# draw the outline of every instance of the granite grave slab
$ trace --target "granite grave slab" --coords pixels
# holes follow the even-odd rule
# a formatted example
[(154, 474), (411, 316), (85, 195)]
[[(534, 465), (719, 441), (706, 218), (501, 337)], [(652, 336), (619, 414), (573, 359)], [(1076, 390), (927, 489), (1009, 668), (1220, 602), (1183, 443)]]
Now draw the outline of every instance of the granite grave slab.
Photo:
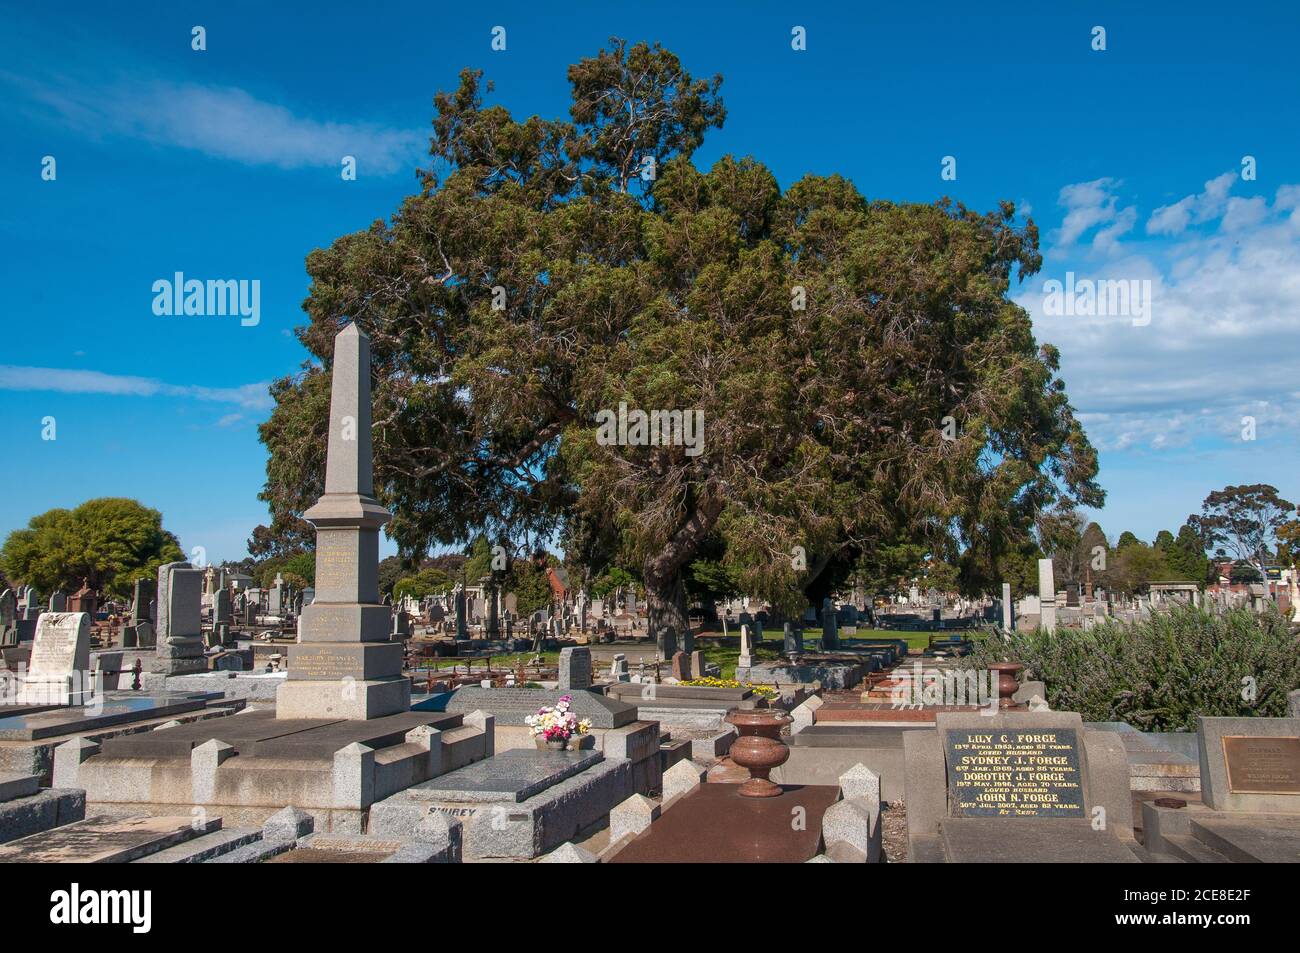
[(562, 781), (604, 760), (604, 754), (592, 749), (576, 751), (510, 749), (485, 760), (471, 764), (412, 789), (412, 794), (421, 800), (479, 802), (521, 802)]
[(490, 712), (496, 717), (498, 725), (523, 725), (525, 718), (536, 713), (541, 707), (554, 706), (562, 695), (569, 694), (572, 699), (570, 711), (579, 719), (590, 719), (593, 728), (617, 728), (631, 723), (637, 719), (637, 707), (622, 701), (589, 691), (563, 692), (556, 690), (517, 688), (484, 688), (476, 686), (463, 687), (448, 695), (444, 704), (444, 711), (463, 714), (478, 710)]
[(124, 700), (107, 702), (96, 710), (55, 709), (31, 714), (0, 718), (0, 741), (32, 741), (61, 735), (89, 732), (130, 722), (189, 712), (207, 707), (208, 698), (162, 698), (145, 696)]

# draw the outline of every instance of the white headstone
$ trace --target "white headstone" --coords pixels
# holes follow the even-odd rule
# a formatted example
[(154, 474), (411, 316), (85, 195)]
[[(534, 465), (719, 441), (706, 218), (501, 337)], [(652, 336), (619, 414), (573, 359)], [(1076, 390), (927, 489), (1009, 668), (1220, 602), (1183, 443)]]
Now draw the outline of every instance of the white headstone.
[(1048, 633), (1054, 632), (1056, 623), (1056, 592), (1054, 582), (1054, 569), (1052, 559), (1038, 559), (1039, 596), (1041, 605), (1040, 616), (1040, 626)]
[(19, 704), (45, 704), (80, 705), (88, 701), (91, 694), (89, 663), (89, 638), (90, 618), (87, 613), (45, 612), (38, 618), (28, 670), (17, 699)]

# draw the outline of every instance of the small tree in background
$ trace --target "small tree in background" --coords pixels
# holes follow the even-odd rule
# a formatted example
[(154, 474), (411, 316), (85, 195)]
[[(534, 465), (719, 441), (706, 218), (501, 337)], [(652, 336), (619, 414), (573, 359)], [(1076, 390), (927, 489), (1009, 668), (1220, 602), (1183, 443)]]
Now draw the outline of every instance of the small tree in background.
[(1266, 578), (1266, 561), (1277, 532), (1287, 521), (1296, 508), (1294, 504), (1280, 497), (1276, 488), (1267, 484), (1228, 486), (1210, 493), (1202, 503), (1202, 514), (1189, 516), (1186, 523), (1200, 536), (1204, 549), (1233, 555), (1255, 567), (1261, 579)]
[(84, 579), (99, 592), (118, 597), (130, 596), (131, 584), (138, 578), (153, 576), (161, 564), (185, 558), (175, 536), (162, 528), (161, 513), (129, 498), (96, 498), (73, 509), (53, 509), (32, 518), (26, 528), (12, 531), (0, 552), (0, 569), (15, 581), (35, 586), (44, 595), (58, 588), (70, 593), (80, 588)]

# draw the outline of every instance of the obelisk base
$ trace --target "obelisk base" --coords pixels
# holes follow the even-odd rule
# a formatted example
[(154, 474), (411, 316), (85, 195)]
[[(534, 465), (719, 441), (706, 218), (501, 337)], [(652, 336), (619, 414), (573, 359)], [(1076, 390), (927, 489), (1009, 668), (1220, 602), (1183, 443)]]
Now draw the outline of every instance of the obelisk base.
[(338, 680), (287, 680), (278, 688), (276, 698), (276, 719), (298, 718), (311, 719), (336, 718), (354, 720), (374, 719), (408, 711), (411, 703), (410, 680), (403, 675), (369, 680), (342, 679)]

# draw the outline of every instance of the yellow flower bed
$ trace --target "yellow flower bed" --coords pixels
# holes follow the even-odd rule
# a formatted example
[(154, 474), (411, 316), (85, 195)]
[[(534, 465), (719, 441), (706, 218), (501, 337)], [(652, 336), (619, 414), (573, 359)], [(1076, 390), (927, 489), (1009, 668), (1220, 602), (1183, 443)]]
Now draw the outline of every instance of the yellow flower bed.
[(757, 684), (750, 682), (743, 682), (733, 679), (725, 679), (714, 677), (701, 677), (680, 682), (681, 685), (732, 689), (741, 688), (752, 690), (756, 695), (770, 700), (778, 696), (777, 690), (770, 686)]

